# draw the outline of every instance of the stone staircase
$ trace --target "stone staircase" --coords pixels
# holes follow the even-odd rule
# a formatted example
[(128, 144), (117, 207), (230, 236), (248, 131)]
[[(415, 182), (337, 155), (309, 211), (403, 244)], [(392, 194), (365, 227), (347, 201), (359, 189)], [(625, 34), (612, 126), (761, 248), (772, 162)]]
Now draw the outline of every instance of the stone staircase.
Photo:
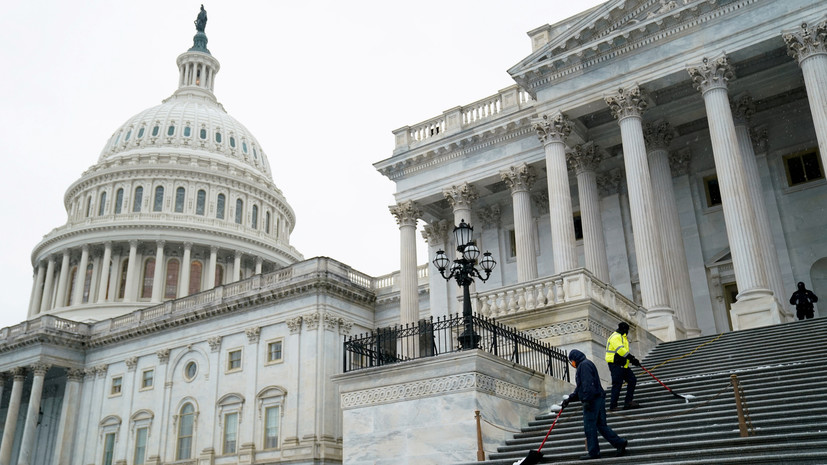
[[(827, 464), (827, 317), (754, 329), (660, 344), (641, 363), (678, 394), (689, 394), (695, 397), (688, 403), (673, 396), (642, 370), (634, 368), (638, 381), (635, 398), (644, 406), (639, 409), (608, 414), (608, 424), (620, 435), (629, 440), (628, 456), (615, 459), (615, 450), (600, 437), (602, 459), (584, 463), (685, 464)], [(562, 415), (543, 448), (543, 463), (582, 463), (577, 459), (586, 453), (580, 403), (573, 403)], [(553, 413), (538, 416), (484, 462), (472, 462), (502, 465), (510, 465), (538, 447), (555, 417)], [(744, 392), (754, 436), (740, 437), (734, 393), (730, 381), (730, 374), (736, 374)], [(657, 369), (653, 367), (691, 352), (703, 344), (694, 354), (667, 363)]]

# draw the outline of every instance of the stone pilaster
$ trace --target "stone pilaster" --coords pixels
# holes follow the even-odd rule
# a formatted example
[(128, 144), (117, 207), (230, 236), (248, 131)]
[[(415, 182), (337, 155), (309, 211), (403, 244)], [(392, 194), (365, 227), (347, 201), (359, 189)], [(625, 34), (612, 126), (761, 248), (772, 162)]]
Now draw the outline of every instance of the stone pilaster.
[(645, 95), (637, 85), (606, 97), (606, 102), (620, 126), (625, 170), (639, 277), (642, 303), (649, 311), (649, 330), (664, 340), (673, 340), (683, 337), (683, 330), (675, 325), (674, 314), (669, 301), (668, 292), (664, 285), (666, 281), (658, 222), (654, 216), (655, 203), (653, 198), (652, 183), (648, 164), (642, 124), (642, 115), (648, 105)]
[(531, 209), (531, 201), (530, 190), (536, 180), (536, 175), (532, 167), (524, 163), (519, 166), (514, 166), (509, 169), (500, 173), (501, 178), (509, 188), (512, 195), (516, 242), (517, 274), (517, 282), (526, 282), (537, 278), (537, 268), (536, 253), (534, 245)]
[(395, 218), (400, 230), (400, 323), (404, 325), (417, 322), (419, 318), (417, 265), (416, 260), (416, 233), (417, 221), (423, 214), (414, 201), (406, 201), (390, 207), (390, 212)]
[(50, 369), (50, 365), (42, 363), (37, 363), (30, 366), (33, 373), (33, 380), (28, 405), (28, 409), (23, 432), (18, 460), (18, 465), (35, 465), (33, 461), (36, 430), (38, 421), (43, 390), (43, 386), (46, 372)]
[(603, 158), (598, 146), (591, 142), (585, 144), (575, 146), (567, 155), (567, 160), (577, 177), (577, 183), (583, 233), (584, 255), (586, 268), (592, 272), (599, 279), (605, 283), (609, 283), (609, 271), (603, 227), (600, 210), (596, 170)]
[(827, 20), (823, 20), (813, 25), (803, 23), (798, 30), (784, 32), (782, 36), (788, 47), (788, 54), (797, 60), (802, 70), (816, 134), (823, 167), (827, 167)]
[(546, 164), (552, 243), (552, 248), (554, 263), (554, 272), (559, 274), (577, 267), (577, 258), (575, 244), (572, 205), (566, 158), (566, 147), (565, 142), (571, 131), (572, 125), (569, 119), (562, 113), (558, 112), (552, 115), (543, 115), (539, 118), (532, 120), (532, 125), (544, 147)]
[(768, 287), (765, 266), (765, 252), (761, 250), (755, 225), (756, 220), (746, 181), (744, 164), (739, 152), (738, 143), (728, 96), (728, 81), (735, 79), (734, 71), (726, 54), (713, 59), (705, 58), (701, 65), (687, 69), (696, 89), (700, 91), (704, 99), (717, 175), (722, 198), (722, 204), (736, 279), (739, 291), (738, 300), (731, 308), (733, 329), (737, 330), (781, 322), (780, 308)]

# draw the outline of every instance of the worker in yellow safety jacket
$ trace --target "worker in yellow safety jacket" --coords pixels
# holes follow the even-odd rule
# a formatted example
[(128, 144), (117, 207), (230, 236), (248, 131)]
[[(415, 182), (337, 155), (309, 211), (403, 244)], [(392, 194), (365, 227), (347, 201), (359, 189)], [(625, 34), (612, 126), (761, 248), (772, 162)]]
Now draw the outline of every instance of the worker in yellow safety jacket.
[(620, 393), (623, 383), (626, 382), (627, 388), (623, 410), (639, 408), (640, 404), (633, 400), (636, 383), (636, 377), (630, 368), (630, 365), (640, 366), (640, 362), (630, 352), (627, 336), (630, 326), (625, 322), (620, 322), (616, 331), (611, 334), (607, 341), (605, 358), (609, 366), (612, 382), (610, 402), (610, 411), (617, 410)]

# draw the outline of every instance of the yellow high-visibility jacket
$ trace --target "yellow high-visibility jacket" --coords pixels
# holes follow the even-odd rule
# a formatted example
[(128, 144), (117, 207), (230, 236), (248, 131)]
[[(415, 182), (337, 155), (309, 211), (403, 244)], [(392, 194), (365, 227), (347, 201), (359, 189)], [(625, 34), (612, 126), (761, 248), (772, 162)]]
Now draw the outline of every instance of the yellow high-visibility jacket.
[[(617, 332), (613, 332), (607, 341), (605, 359), (610, 364), (614, 363), (615, 354), (626, 357), (629, 353), (629, 343), (627, 337)], [(623, 367), (624, 368), (628, 368), (631, 363), (627, 360)]]

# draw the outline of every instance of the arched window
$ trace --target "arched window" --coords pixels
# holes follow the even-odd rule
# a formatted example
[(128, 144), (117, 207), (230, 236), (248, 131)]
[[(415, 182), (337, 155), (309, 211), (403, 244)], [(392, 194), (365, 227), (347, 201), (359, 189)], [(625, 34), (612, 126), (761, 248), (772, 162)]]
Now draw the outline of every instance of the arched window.
[(241, 199), (237, 199), (236, 204), (235, 219), (235, 223), (240, 224), (242, 224), (243, 220), (243, 202)]
[(124, 192), (122, 188), (119, 188), (116, 192), (116, 197), (115, 214), (119, 214), (122, 212), (123, 202), (123, 196)]
[(151, 136), (152, 135), (153, 137), (157, 137), (159, 133), (159, 126), (157, 125), (155, 125), (152, 130)]
[(174, 125), (170, 125), (168, 128), (167, 135), (169, 136), (173, 136), (175, 132), (175, 127)]
[(247, 147), (246, 141), (242, 141), (242, 147), (243, 153), (245, 153), (246, 154), (248, 150)]
[(265, 215), (265, 233), (269, 234), (270, 232), (271, 214), (268, 210)]
[(153, 287), (155, 270), (155, 258), (148, 258), (145, 262), (143, 273), (143, 284), (141, 294), (141, 298), (151, 298), (152, 296)]
[(201, 215), (202, 217), (205, 213), (205, 208), (206, 192), (203, 190), (198, 190), (197, 194), (196, 211), (196, 215)]
[(225, 194), (218, 194), (217, 198), (216, 211), (216, 219), (224, 219), (225, 215)]
[(214, 287), (220, 286), (223, 283), (224, 279), (224, 269), (223, 265), (218, 264), (217, 266), (216, 264)]
[(94, 267), (92, 263), (88, 263), (86, 271), (84, 278), (83, 290), (82, 299), (82, 303), (89, 303), (89, 296), (91, 288), (91, 284)]
[(180, 213), (184, 212), (185, 191), (185, 187), (179, 187), (176, 189), (175, 212)]
[(251, 226), (253, 229), (257, 229), (258, 209), (257, 205), (253, 205), (252, 209), (252, 213)]
[(133, 200), (133, 212), (140, 212), (141, 210), (142, 199), (143, 189), (141, 186), (137, 186), (135, 190), (135, 194)]
[(127, 133), (124, 140), (125, 140), (125, 142), (129, 141), (129, 138), (130, 140), (132, 130), (130, 129)]
[(184, 138), (185, 137), (190, 137), (191, 133), (191, 128), (188, 126), (186, 126), (183, 131)]
[(172, 299), (176, 298), (177, 294), (178, 283), (180, 268), (180, 260), (173, 258), (168, 261), (165, 285), (164, 298), (167, 299)]
[(88, 217), (91, 215), (92, 197), (90, 195), (87, 199), (86, 212), (85, 216)]
[(206, 129), (202, 128), (199, 135), (200, 137), (200, 139), (205, 140), (207, 137), (207, 133)]
[(137, 136), (138, 140), (139, 139), (143, 137), (145, 130), (145, 128), (144, 127), (140, 127)]
[(123, 299), (125, 295), (125, 290), (127, 278), (127, 274), (129, 259), (124, 259), (122, 263), (119, 286), (118, 295), (118, 299)]
[(192, 403), (187, 403), (182, 406), (179, 414), (178, 423), (178, 428), (176, 454), (176, 460), (183, 460), (190, 459), (192, 455), (194, 431), (194, 426), (195, 412)]
[(157, 186), (155, 190), (155, 195), (153, 207), (153, 211), (158, 212), (162, 211), (163, 205), (164, 190), (163, 186)]
[(98, 216), (103, 216), (105, 212), (104, 209), (105, 209), (106, 197), (106, 192), (102, 192), (100, 196), (100, 200)]
[(222, 136), (220, 132), (216, 132), (215, 135), (215, 142), (217, 143), (221, 143), (222, 139)]
[(187, 293), (190, 295), (197, 293), (201, 291), (201, 284), (202, 280), (203, 266), (202, 262), (197, 260), (193, 260), (190, 265), (190, 279), (188, 287), (189, 292)]
[(229, 141), (231, 149), (236, 147), (236, 142), (234, 137), (232, 136), (230, 136)]

